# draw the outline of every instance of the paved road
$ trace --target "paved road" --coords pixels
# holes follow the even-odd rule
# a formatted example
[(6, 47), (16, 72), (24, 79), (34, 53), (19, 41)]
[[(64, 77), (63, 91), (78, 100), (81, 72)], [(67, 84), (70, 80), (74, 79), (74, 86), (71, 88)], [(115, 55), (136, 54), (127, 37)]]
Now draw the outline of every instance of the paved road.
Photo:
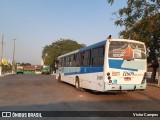
[[(76, 91), (74, 86), (64, 83), (58, 83), (54, 75), (9, 75), (4, 77), (0, 77), (0, 111), (160, 111), (160, 88), (150, 86), (149, 85), (145, 91), (138, 91), (130, 92), (128, 91), (120, 93), (118, 92), (110, 92), (104, 93), (88, 91)], [(111, 119), (120, 120), (127, 120), (127, 118), (121, 118), (117, 117)], [(82, 119), (100, 119), (98, 118), (84, 118)], [(71, 118), (62, 118), (68, 120)], [(129, 118), (134, 120), (138, 118)], [(81, 120), (82, 118), (76, 118)], [(59, 117), (55, 119), (60, 119)], [(141, 120), (144, 118), (139, 118)], [(160, 118), (155, 118), (159, 120)], [(149, 119), (151, 118), (146, 118)]]

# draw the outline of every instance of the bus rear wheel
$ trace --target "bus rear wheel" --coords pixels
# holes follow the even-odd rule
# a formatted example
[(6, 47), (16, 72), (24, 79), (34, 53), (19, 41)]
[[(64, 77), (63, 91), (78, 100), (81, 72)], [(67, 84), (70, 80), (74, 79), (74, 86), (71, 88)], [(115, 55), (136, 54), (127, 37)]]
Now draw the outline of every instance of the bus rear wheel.
[(77, 91), (80, 91), (81, 90), (80, 83), (78, 78), (76, 78), (75, 85)]

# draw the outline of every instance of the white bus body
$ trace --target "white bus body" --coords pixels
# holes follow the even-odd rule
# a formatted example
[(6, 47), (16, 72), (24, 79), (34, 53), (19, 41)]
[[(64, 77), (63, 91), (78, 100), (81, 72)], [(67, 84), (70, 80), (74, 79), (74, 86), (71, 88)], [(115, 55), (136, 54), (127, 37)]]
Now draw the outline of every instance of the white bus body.
[(103, 41), (84, 48), (74, 51), (64, 55), (58, 57), (59, 64), (56, 76), (56, 78), (62, 81), (69, 83), (76, 86), (77, 89), (82, 88), (99, 91), (103, 91), (103, 92), (111, 90), (142, 90), (146, 89), (146, 74), (145, 74), (147, 69), (146, 50), (145, 44), (142, 42), (137, 41), (133, 40), (119, 39), (109, 39), (104, 41)]

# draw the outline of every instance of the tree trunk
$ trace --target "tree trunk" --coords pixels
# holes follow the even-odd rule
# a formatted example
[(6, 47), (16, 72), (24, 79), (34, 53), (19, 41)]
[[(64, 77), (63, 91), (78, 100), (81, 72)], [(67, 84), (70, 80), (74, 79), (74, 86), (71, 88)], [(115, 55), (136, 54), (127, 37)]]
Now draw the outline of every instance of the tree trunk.
[(155, 68), (153, 67), (151, 78), (151, 82), (155, 82), (156, 74), (157, 68)]

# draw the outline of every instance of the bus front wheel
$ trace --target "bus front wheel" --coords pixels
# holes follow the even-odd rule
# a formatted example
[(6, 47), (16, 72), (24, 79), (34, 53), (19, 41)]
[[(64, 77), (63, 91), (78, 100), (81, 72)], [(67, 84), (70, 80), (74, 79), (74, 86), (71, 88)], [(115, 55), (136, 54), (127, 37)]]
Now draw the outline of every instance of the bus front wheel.
[(78, 78), (76, 78), (75, 85), (77, 91), (80, 91), (81, 90), (80, 83)]
[(58, 82), (62, 82), (61, 79), (61, 75), (59, 74), (58, 78)]

